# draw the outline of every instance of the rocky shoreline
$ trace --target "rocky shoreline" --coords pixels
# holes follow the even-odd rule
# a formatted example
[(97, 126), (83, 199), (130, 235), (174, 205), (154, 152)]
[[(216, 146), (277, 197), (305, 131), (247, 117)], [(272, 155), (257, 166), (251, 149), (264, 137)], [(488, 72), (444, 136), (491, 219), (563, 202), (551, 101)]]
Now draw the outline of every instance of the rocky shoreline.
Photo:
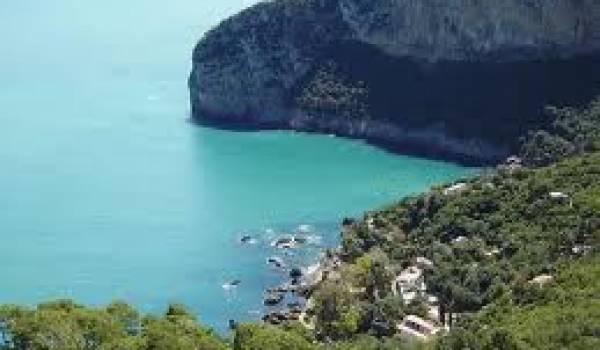
[[(322, 258), (318, 263), (308, 267), (302, 268), (303, 272), (301, 277), (291, 277), (285, 282), (279, 285), (265, 290), (265, 305), (276, 306), (280, 306), (279, 308), (266, 312), (262, 318), (263, 321), (271, 324), (278, 325), (288, 321), (299, 321), (305, 324), (309, 324), (310, 320), (306, 316), (310, 308), (312, 294), (318, 287), (321, 283), (335, 275), (340, 264), (340, 261), (336, 254), (332, 253)], [(280, 305), (288, 294), (293, 295), (293, 301), (282, 306)]]
[[(335, 269), (340, 263), (336, 251), (328, 248), (338, 244), (324, 239), (324, 235), (331, 237), (339, 232), (337, 226), (333, 223), (330, 228), (327, 224), (306, 223), (295, 225), (285, 225), (260, 229), (255, 231), (246, 231), (239, 235), (237, 242), (242, 246), (250, 247), (258, 245), (265, 255), (266, 268), (280, 276), (278, 283), (264, 288), (262, 302), (264, 311), (259, 315), (266, 323), (279, 324), (289, 321), (300, 321), (309, 307), (312, 293), (327, 276), (332, 276)], [(222, 285), (224, 290), (232, 290), (243, 284), (242, 279), (234, 279)], [(234, 327), (237, 323), (233, 318), (230, 322), (230, 327)]]
[(495, 165), (510, 154), (510, 149), (507, 145), (501, 146), (492, 144), (480, 138), (460, 139), (446, 132), (446, 127), (442, 124), (424, 128), (404, 127), (396, 123), (371, 119), (350, 119), (337, 116), (317, 117), (296, 111), (289, 111), (287, 115), (293, 115), (289, 119), (278, 121), (267, 121), (251, 117), (239, 119), (218, 117), (207, 112), (197, 112), (202, 118), (193, 118), (193, 122), (199, 125), (233, 131), (287, 130), (328, 135), (360, 140), (394, 153), (419, 156), (446, 161), (451, 161), (470, 166)]
[[(336, 280), (341, 278), (339, 271), (342, 261), (339, 255), (341, 247), (333, 249), (327, 249), (319, 261), (311, 265), (292, 269), (288, 278), (281, 284), (268, 288), (264, 292), (264, 304), (273, 308), (261, 316), (264, 322), (275, 325), (279, 325), (288, 321), (296, 321), (300, 322), (307, 328), (311, 327), (310, 313), (311, 299), (313, 294), (323, 282), (330, 280)], [(355, 219), (344, 219), (343, 228), (344, 229), (353, 223)], [(286, 297), (291, 296), (291, 299)]]

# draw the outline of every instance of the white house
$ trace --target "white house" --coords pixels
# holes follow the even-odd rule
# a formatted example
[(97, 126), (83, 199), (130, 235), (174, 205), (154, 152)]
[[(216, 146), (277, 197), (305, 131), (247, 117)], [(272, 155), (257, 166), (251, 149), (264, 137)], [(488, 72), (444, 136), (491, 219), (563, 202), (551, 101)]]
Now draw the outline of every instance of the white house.
[(424, 257), (417, 257), (416, 260), (416, 265), (421, 268), (429, 268), (433, 267), (433, 262), (430, 260)]
[(556, 191), (554, 192), (550, 192), (549, 194), (550, 198), (554, 200), (559, 201), (562, 203), (569, 203), (569, 207), (573, 207), (573, 202), (571, 198), (568, 194), (561, 192)]
[(455, 238), (452, 241), (453, 244), (459, 244), (468, 241), (468, 238), (465, 236), (459, 236)]
[(492, 257), (501, 253), (500, 249), (496, 248), (491, 249), (493, 250), (488, 250), (484, 251), (484, 255), (487, 257)]
[(536, 284), (540, 286), (546, 285), (554, 280), (554, 277), (551, 275), (541, 275), (534, 278), (529, 281), (530, 284)]
[(581, 255), (586, 254), (592, 250), (593, 248), (592, 246), (588, 245), (574, 245), (576, 246), (572, 247), (572, 252), (575, 254)]
[(516, 164), (520, 165), (523, 163), (521, 158), (513, 155), (513, 156), (508, 157), (505, 162), (507, 164)]
[(371, 231), (375, 230), (374, 218), (372, 217), (368, 217), (366, 220), (368, 230)]
[(410, 315), (405, 317), (402, 323), (398, 324), (397, 327), (401, 337), (409, 339), (416, 339), (426, 341), (439, 332), (440, 328), (434, 325), (434, 324), (414, 315)]
[(416, 266), (411, 266), (401, 272), (393, 281), (392, 290), (395, 295), (401, 295), (404, 301), (411, 301), (415, 299), (418, 293), (425, 292), (426, 288), (422, 269)]
[(467, 190), (468, 186), (466, 183), (458, 183), (454, 185), (447, 188), (443, 190), (444, 195), (448, 196), (453, 195), (457, 195), (462, 193)]
[(566, 194), (562, 192), (550, 192), (549, 195), (552, 199), (558, 199), (562, 200), (571, 198)]

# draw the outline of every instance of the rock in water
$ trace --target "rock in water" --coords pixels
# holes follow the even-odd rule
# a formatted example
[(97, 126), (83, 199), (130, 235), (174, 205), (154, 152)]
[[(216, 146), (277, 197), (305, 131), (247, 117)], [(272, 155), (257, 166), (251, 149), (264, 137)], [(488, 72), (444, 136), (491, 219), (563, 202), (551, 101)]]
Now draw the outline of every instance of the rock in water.
[(290, 249), (295, 247), (295, 240), (293, 236), (289, 235), (284, 235), (271, 242), (271, 246), (281, 249)]
[(302, 277), (303, 275), (302, 270), (299, 268), (292, 268), (290, 271), (290, 278), (294, 279), (298, 279)]
[(285, 262), (282, 258), (274, 256), (275, 257), (270, 257), (267, 259), (267, 263), (272, 265), (273, 266), (280, 269), (284, 269), (286, 266)]
[(256, 239), (249, 235), (245, 235), (241, 237), (240, 242), (240, 243), (245, 244), (256, 244)]
[(282, 302), (284, 298), (284, 295), (280, 293), (274, 292), (270, 292), (265, 296), (264, 300), (264, 304), (268, 306), (274, 306)]
[(505, 158), (515, 146), (520, 135), (541, 120), (541, 108), (548, 104), (575, 104), (587, 101), (600, 91), (600, 2), (593, 0), (321, 0), (279, 0), (260, 3), (228, 19), (206, 34), (196, 47), (193, 56), (193, 69), (189, 81), (193, 119), (201, 122), (252, 128), (273, 127), (317, 131), (367, 139), (396, 147), (463, 159), (498, 161)]

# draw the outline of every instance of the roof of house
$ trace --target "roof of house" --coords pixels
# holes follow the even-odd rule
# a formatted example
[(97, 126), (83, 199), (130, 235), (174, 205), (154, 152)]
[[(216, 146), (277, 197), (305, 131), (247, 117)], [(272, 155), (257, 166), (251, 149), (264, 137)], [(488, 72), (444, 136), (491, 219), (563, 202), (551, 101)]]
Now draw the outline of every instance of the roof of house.
[(467, 188), (467, 185), (468, 184), (460, 182), (462, 183), (458, 183), (447, 188), (443, 191), (445, 195), (448, 195), (463, 191), (464, 190)]
[(549, 194), (551, 198), (558, 199), (563, 199), (570, 198), (569, 195), (566, 194), (562, 192), (550, 192)]
[(398, 282), (414, 282), (420, 279), (423, 275), (423, 270), (416, 266), (411, 266), (401, 272), (396, 278), (395, 281)]
[(529, 283), (533, 283), (542, 285), (550, 282), (554, 280), (554, 277), (551, 275), (540, 275), (530, 280)]
[(411, 323), (416, 325), (420, 328), (426, 331), (427, 334), (434, 333), (437, 329), (437, 327), (432, 323), (418, 316), (414, 315), (409, 315), (404, 318), (403, 323), (406, 326), (410, 324)]
[(433, 266), (433, 262), (431, 260), (424, 257), (417, 257), (416, 259), (416, 263), (420, 265), (427, 266)]

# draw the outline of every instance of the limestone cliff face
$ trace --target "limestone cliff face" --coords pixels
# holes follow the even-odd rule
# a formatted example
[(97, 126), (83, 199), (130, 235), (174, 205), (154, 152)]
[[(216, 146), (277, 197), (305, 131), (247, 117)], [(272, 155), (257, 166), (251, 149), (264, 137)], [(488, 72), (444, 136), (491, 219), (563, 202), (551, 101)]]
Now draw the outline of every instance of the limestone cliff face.
[(483, 160), (497, 159), (508, 153), (520, 134), (539, 123), (538, 117), (543, 105), (584, 102), (600, 91), (600, 0), (279, 0), (260, 3), (225, 21), (203, 37), (194, 51), (192, 72), (189, 82), (193, 117), (196, 121), (247, 127), (273, 127), (326, 132), (367, 139), (404, 148), (430, 151), (440, 155)]
[(383, 0), (379, 1), (365, 0), (340, 0), (340, 6), (345, 20), (356, 36), (361, 41), (373, 44), (392, 56), (411, 56), (430, 61), (445, 60), (518, 60), (545, 57), (570, 57), (576, 54), (592, 52), (600, 46), (600, 2), (596, 0)]

